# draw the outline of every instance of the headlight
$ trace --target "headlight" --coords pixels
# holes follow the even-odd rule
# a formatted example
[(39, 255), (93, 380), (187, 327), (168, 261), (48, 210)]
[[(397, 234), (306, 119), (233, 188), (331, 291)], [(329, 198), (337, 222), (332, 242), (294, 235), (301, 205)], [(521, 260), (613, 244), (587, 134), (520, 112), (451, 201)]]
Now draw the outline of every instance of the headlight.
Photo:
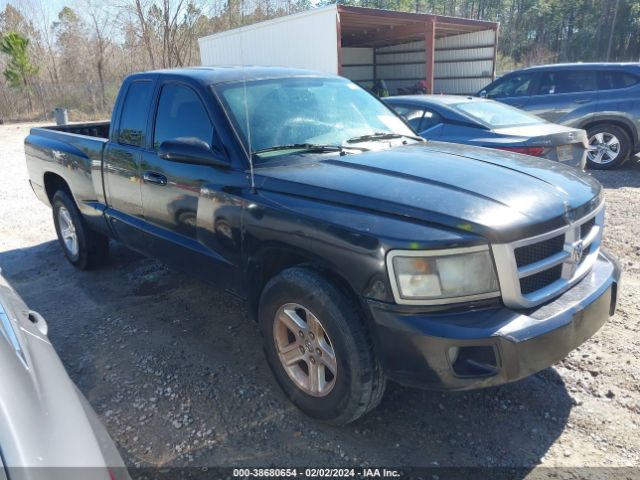
[(387, 257), (387, 262), (392, 288), (396, 302), (400, 304), (419, 304), (424, 305), (453, 303), (499, 296), (499, 286), (494, 266), (488, 246), (479, 246), (453, 249), (426, 251), (412, 251), (392, 250)]

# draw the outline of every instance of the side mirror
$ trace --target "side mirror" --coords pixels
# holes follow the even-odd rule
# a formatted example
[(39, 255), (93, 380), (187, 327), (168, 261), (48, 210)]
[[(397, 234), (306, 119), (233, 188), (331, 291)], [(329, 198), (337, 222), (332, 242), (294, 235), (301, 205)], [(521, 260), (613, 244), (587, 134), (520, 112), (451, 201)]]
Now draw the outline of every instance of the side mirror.
[(487, 98), (488, 96), (487, 91), (485, 90), (483, 90), (479, 92), (479, 97), (483, 98)]
[(175, 138), (177, 139), (163, 141), (158, 150), (158, 154), (160, 158), (176, 162), (219, 167), (228, 167), (229, 163), (223, 156), (221, 152), (212, 148), (204, 141), (194, 138)]

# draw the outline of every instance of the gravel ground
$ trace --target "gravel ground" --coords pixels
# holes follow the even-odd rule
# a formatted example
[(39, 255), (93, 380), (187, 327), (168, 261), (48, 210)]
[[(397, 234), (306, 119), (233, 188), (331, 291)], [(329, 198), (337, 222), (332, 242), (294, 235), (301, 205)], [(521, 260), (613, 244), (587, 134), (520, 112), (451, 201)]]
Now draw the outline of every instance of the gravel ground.
[(580, 467), (640, 467), (640, 348), (638, 342), (640, 318), (640, 161), (629, 162), (624, 170), (592, 173), (606, 186), (607, 208), (606, 245), (622, 260), (624, 274), (617, 313), (600, 332), (562, 362), (519, 383), (467, 393), (432, 393), (391, 385), (381, 405), (366, 417), (344, 428), (331, 427), (308, 419), (288, 403), (277, 387), (263, 358), (258, 331), (239, 300), (114, 244), (109, 265), (97, 272), (77, 272), (65, 261), (56, 240), (49, 208), (37, 201), (28, 184), (22, 143), (30, 125), (1, 125), (0, 130), (0, 267), (28, 304), (47, 318), (51, 339), (69, 373), (101, 417), (129, 466), (282, 466), (286, 465), (505, 466), (532, 469), (537, 466)]

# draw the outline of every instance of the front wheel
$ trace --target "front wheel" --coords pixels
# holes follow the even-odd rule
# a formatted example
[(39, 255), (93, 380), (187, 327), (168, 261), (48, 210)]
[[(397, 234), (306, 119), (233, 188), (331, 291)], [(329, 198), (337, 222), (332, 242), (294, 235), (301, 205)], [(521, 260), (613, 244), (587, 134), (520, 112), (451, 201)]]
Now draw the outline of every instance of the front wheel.
[(102, 265), (108, 257), (109, 245), (108, 237), (93, 231), (87, 226), (72, 198), (65, 191), (57, 191), (52, 198), (53, 217), (57, 235), (60, 244), (68, 261), (77, 268), (81, 270), (93, 269)]
[(628, 158), (631, 148), (631, 142), (627, 133), (618, 126), (609, 124), (599, 124), (588, 129), (587, 134), (589, 141), (589, 149), (587, 153), (587, 163), (590, 168), (603, 170), (614, 169), (623, 164)]
[(263, 336), (265, 355), (277, 381), (288, 397), (294, 404), (309, 416), (336, 424), (345, 424), (355, 420), (376, 406), (382, 398), (385, 387), (385, 379), (380, 366), (374, 354), (370, 337), (357, 308), (335, 285), (313, 270), (298, 267), (285, 270), (271, 280), (262, 293), (259, 310), (260, 328)]

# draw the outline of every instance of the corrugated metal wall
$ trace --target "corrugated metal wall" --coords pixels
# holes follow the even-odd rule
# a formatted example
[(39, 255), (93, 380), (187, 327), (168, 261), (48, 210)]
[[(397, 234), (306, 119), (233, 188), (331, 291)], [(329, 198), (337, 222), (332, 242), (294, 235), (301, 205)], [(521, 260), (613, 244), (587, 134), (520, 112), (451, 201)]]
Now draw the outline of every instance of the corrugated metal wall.
[(337, 73), (338, 60), (337, 45), (337, 12), (336, 5), (279, 18), (201, 38), (199, 41), (201, 64), (206, 66), (221, 65), (263, 65), (313, 69), (329, 73)]
[[(493, 80), (493, 63), (495, 36), (495, 30), (482, 31), (436, 39), (434, 71), (434, 93), (465, 94), (476, 92)], [(424, 40), (375, 49), (376, 77), (385, 80), (392, 94), (397, 94), (399, 88), (410, 87), (426, 77), (425, 66), (426, 56)]]
[(419, 41), (386, 47), (376, 48), (376, 77), (379, 79), (384, 79), (391, 94), (397, 94), (399, 88), (409, 87), (414, 85), (420, 80), (425, 80), (425, 66), (426, 56), (425, 52), (424, 41)]
[(373, 66), (373, 48), (342, 48), (342, 76), (346, 77), (366, 87), (372, 87), (374, 75)]
[(455, 93), (460, 94), (475, 93), (493, 80), (494, 56), (496, 40), (496, 30), (486, 30), (476, 32), (436, 39), (434, 75), (434, 93)]

